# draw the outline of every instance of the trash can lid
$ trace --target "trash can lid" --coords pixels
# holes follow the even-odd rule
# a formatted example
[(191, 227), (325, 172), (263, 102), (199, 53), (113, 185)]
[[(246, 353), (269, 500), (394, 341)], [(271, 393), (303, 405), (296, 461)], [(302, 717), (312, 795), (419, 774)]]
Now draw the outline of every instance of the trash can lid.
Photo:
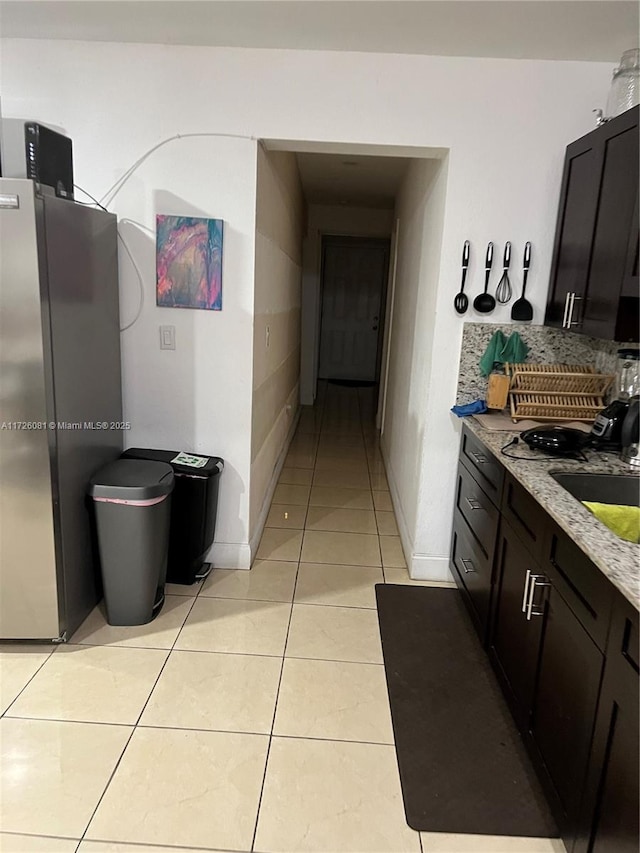
[(88, 490), (91, 497), (142, 501), (167, 495), (174, 489), (174, 476), (171, 466), (162, 462), (127, 459), (118, 459), (99, 470), (91, 477)]
[(182, 451), (172, 451), (133, 447), (124, 451), (121, 458), (128, 459), (143, 459), (166, 462), (171, 465), (175, 475), (185, 475), (194, 478), (209, 478), (218, 476), (224, 470), (224, 460), (220, 457)]

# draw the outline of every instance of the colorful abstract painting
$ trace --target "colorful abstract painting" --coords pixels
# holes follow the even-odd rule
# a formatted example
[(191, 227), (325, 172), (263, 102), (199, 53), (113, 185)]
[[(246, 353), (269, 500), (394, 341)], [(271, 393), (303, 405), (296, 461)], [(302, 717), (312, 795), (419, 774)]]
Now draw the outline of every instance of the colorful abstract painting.
[(222, 310), (222, 271), (223, 221), (218, 219), (156, 215), (156, 236), (157, 305), (162, 307), (193, 308)]

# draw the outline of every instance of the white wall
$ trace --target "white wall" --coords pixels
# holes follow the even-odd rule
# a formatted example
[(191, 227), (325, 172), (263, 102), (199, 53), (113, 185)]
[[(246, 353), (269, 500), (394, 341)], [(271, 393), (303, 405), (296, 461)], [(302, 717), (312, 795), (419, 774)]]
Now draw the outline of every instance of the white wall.
[[(382, 425), (382, 449), (404, 549), (412, 576), (432, 577), (441, 580), (449, 579), (447, 566), (436, 553), (435, 561), (418, 550), (421, 532), (433, 527), (419, 515), (420, 497), (423, 491), (439, 494), (443, 484), (429, 481), (430, 449), (426, 442), (428, 423), (441, 408), (441, 400), (430, 396), (429, 384), (434, 354), (432, 350), (436, 317), (435, 305), (440, 264), (448, 169), (448, 160), (412, 160), (398, 195), (395, 214), (399, 224), (397, 239), (397, 262), (394, 289), (389, 301), (393, 300), (393, 314), (389, 332), (389, 367), (386, 386), (385, 416)], [(427, 456), (426, 471), (422, 471), (422, 457)]]
[[(133, 427), (125, 436), (126, 446), (152, 446), (220, 455), (226, 462), (220, 485), (220, 497), (213, 560), (217, 566), (243, 565), (248, 558), (248, 530), (250, 447), (245, 425), (251, 420), (251, 398), (254, 224), (253, 203), (255, 188), (255, 142), (234, 140), (186, 139), (165, 147), (147, 161), (123, 189), (114, 206), (119, 216), (133, 219), (141, 225), (122, 223), (120, 229), (144, 278), (144, 308), (138, 322), (122, 335), (124, 417)], [(222, 303), (221, 312), (158, 308), (155, 304), (155, 246), (153, 234), (156, 213), (216, 217), (224, 220)], [(121, 324), (132, 319), (138, 306), (139, 286), (129, 258), (120, 246), (121, 292)], [(176, 351), (160, 351), (158, 325), (167, 323), (176, 326)], [(225, 166), (200, 176), (193, 164), (212, 161)]]
[[(222, 456), (226, 466), (221, 478), (215, 543), (211, 556), (216, 566), (248, 565), (250, 444), (247, 426), (251, 420), (251, 381), (252, 359), (255, 162), (255, 143), (246, 140), (186, 139), (164, 147), (142, 165), (120, 193), (111, 209), (138, 224), (120, 221), (120, 230), (143, 277), (144, 303), (140, 319), (121, 336), (124, 415), (132, 429), (125, 434), (125, 445), (193, 451)], [(224, 219), (223, 252), (222, 312), (160, 308), (155, 305), (155, 213), (212, 217)], [(125, 325), (135, 316), (140, 300), (140, 286), (130, 259), (120, 244), (119, 259), (121, 282), (121, 325)], [(160, 350), (159, 328), (161, 324), (175, 325), (176, 351)], [(91, 192), (100, 191), (91, 174), (76, 179)], [(202, 174), (193, 164), (215, 162), (219, 167)]]
[(250, 540), (252, 552), (256, 550), (269, 507), (278, 472), (294, 427), (299, 404), (301, 274), (304, 202), (296, 158), (294, 154), (286, 152), (269, 152), (259, 145), (257, 167), (253, 358), (253, 391), (251, 433)]
[[(529, 294), (541, 321), (547, 286), (564, 146), (593, 128), (592, 109), (605, 103), (611, 72), (610, 63), (499, 60), (335, 52), (247, 50), (151, 45), (4, 40), (1, 47), (3, 111), (7, 116), (35, 118), (64, 127), (74, 139), (77, 182), (99, 195), (145, 150), (175, 132), (217, 131), (273, 139), (447, 148), (449, 155), (441, 261), (436, 288), (432, 357), (428, 378), (428, 420), (423, 438), (422, 483), (431, 483), (431, 493), (418, 496), (415, 552), (441, 558), (447, 554), (459, 429), (448, 412), (455, 391), (462, 322), (451, 304), (459, 285), (461, 248), (465, 238), (473, 242), (469, 284), (472, 294), (480, 289), (482, 256), (487, 242), (513, 241), (516, 265), (526, 239), (534, 244)], [(229, 221), (225, 277), (225, 311), (187, 319), (191, 329), (178, 328), (179, 347), (167, 372), (156, 350), (159, 311), (147, 303), (144, 322), (124, 335), (126, 412), (137, 422), (135, 440), (147, 444), (193, 437), (198, 449), (219, 452), (230, 460), (221, 503), (220, 536), (240, 544), (248, 542), (248, 490), (251, 377), (251, 337), (255, 151), (249, 142), (214, 143), (194, 151), (184, 139), (163, 149), (166, 159), (153, 155), (145, 165), (154, 173), (138, 172), (115, 207), (122, 216), (134, 211), (151, 225), (155, 193), (169, 192), (185, 203)], [(191, 383), (186, 416), (173, 405), (172, 395), (186, 379)], [(135, 279), (125, 270), (122, 282), (124, 292), (135, 291)], [(508, 318), (508, 306), (492, 315), (496, 322)], [(194, 332), (185, 351), (184, 336)], [(147, 276), (152, 254), (147, 248)]]
[(308, 208), (308, 227), (303, 246), (302, 338), (301, 349), (301, 374), (300, 397), (302, 405), (312, 405), (315, 399), (318, 367), (321, 303), (321, 242), (324, 235), (379, 237), (390, 237), (394, 211), (375, 208), (311, 204)]

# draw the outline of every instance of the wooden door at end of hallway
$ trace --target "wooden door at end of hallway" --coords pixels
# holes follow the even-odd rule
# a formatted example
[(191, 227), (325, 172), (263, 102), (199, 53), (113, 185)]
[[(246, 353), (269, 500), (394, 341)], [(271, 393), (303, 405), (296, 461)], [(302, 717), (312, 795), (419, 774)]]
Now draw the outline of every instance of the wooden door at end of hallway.
[(384, 306), (389, 260), (389, 239), (325, 237), (322, 244), (322, 301), (319, 366), (319, 378), (375, 381), (379, 378)]

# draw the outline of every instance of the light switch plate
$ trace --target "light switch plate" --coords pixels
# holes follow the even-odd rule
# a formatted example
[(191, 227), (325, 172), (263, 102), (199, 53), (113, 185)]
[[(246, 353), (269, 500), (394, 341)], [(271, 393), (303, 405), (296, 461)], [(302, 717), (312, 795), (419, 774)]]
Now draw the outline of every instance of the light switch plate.
[(171, 325), (159, 326), (160, 334), (160, 349), (165, 350), (176, 350), (175, 333), (175, 326)]

